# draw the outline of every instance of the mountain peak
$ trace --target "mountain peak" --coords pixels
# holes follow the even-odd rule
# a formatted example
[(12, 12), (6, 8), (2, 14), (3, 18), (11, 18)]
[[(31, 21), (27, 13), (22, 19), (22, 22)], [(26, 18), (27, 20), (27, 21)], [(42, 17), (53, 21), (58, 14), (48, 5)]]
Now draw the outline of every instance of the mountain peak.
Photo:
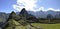
[(28, 14), (25, 8), (23, 8), (19, 14), (19, 15), (22, 14), (23, 15), (24, 14)]

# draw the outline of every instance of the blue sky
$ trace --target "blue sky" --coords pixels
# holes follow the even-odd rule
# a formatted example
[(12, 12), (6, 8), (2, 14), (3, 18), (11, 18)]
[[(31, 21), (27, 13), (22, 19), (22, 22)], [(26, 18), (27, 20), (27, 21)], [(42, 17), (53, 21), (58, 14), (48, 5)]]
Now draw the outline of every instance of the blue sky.
[(4, 12), (8, 13), (12, 11), (16, 11), (14, 12), (19, 11), (21, 11), (22, 8), (26, 8), (27, 11), (36, 11), (43, 10), (44, 11), (50, 9), (58, 11), (57, 10), (59, 11), (60, 9), (60, 0), (0, 0), (0, 12)]
[(0, 12), (4, 12), (8, 13), (12, 11), (13, 11), (13, 9), (12, 5), (16, 3), (15, 0), (0, 0)]
[(51, 8), (56, 8), (56, 9), (60, 8), (60, 0), (43, 0), (40, 2), (42, 3), (38, 5), (43, 6), (47, 8), (53, 7)]

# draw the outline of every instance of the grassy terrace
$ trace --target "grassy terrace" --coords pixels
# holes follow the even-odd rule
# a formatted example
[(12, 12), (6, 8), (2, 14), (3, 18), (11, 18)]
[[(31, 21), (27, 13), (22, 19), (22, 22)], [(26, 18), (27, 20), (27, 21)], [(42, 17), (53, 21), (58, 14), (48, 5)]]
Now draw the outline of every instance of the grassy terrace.
[[(39, 27), (43, 29), (60, 29), (60, 24), (45, 24), (35, 23), (31, 23), (31, 25), (35, 26), (30, 28), (35, 29), (37, 29), (33, 27)], [(14, 20), (15, 25), (21, 25), (19, 26), (15, 26), (15, 29), (24, 29), (28, 28), (29, 25), (25, 26), (23, 26)], [(8, 29), (10, 27), (6, 28)]]
[[(31, 23), (32, 25), (36, 27), (40, 27), (44, 29), (60, 29), (60, 24), (45, 24), (35, 23)], [(27, 29), (25, 28), (29, 26), (28, 25), (26, 26), (21, 26), (23, 25), (19, 26), (15, 26), (22, 29)], [(17, 22), (14, 23), (19, 24)], [(36, 29), (34, 28), (32, 27), (32, 29)]]
[[(60, 29), (60, 24), (44, 24), (36, 23), (32, 23), (32, 25), (36, 27), (41, 27), (43, 29)], [(17, 26), (15, 27), (19, 27), (15, 29), (21, 28), (19, 29), (27, 29), (25, 28), (29, 26)], [(32, 29), (36, 29), (33, 27), (32, 27)]]
[[(44, 24), (36, 23), (32, 23), (32, 25), (36, 27), (40, 27), (44, 29), (60, 29), (60, 24)], [(29, 26), (27, 26), (15, 26), (22, 29), (27, 29), (25, 28)], [(32, 29), (35, 29), (33, 26)]]
[(39, 26), (43, 28), (44, 29), (60, 29), (60, 24), (44, 24), (36, 23), (32, 23), (33, 26)]

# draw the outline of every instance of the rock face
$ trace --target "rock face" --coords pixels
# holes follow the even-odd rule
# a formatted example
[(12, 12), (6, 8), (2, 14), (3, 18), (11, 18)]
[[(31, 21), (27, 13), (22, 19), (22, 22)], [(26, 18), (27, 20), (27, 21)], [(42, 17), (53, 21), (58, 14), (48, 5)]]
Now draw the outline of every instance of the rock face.
[(30, 15), (30, 13), (29, 15), (25, 8), (23, 8), (19, 14), (19, 16), (27, 18), (32, 15)]
[(19, 14), (28, 14), (25, 8), (23, 8)]
[(19, 14), (19, 16), (27, 17), (28, 15), (28, 14), (25, 8), (23, 8)]

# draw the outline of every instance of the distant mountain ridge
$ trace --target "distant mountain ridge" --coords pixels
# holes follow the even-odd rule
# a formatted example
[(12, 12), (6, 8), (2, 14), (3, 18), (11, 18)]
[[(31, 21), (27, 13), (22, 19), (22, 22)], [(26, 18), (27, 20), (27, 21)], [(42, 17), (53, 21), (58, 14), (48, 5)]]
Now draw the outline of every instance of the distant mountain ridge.
[[(48, 14), (50, 14), (54, 17), (52, 18), (60, 18), (60, 11), (54, 11), (51, 10), (47, 11), (39, 11), (35, 12), (31, 11), (26, 11), (29, 13), (27, 14), (32, 14), (34, 16), (38, 18), (46, 18)], [(10, 13), (0, 12), (0, 19), (3, 19), (4, 21), (8, 18)], [(16, 12), (16, 14), (19, 14), (19, 12)]]
[(33, 15), (37, 17), (37, 18), (41, 17), (39, 18), (46, 18), (48, 14), (50, 14), (54, 17), (53, 18), (57, 17), (55, 18), (59, 18), (60, 16), (59, 17), (60, 11), (54, 11), (50, 10), (48, 11), (39, 11), (35, 12), (29, 11), (28, 13)]
[(0, 20), (3, 20), (5, 23), (5, 21), (8, 17), (10, 15), (4, 12), (0, 12)]

